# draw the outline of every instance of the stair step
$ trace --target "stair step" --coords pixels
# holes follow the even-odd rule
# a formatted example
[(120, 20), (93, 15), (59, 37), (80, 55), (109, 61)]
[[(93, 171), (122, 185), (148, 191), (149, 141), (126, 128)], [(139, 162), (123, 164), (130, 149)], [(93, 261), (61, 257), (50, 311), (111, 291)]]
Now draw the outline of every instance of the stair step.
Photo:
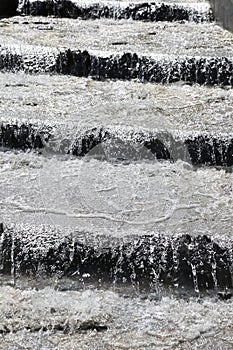
[(144, 22), (102, 20), (96, 21), (87, 21), (67, 19), (43, 18), (23, 17), (16, 17), (12, 19), (1, 21), (2, 26), (0, 37), (1, 42), (0, 61), (0, 70), (5, 71), (22, 71), (34, 73), (46, 72), (82, 76), (89, 76), (96, 79), (121, 79), (128, 80), (137, 79), (143, 82), (158, 82), (169, 83), (179, 81), (194, 83), (214, 85), (233, 85), (233, 77), (232, 73), (233, 65), (233, 35), (212, 24), (180, 24), (165, 22), (154, 23)]
[(232, 167), (233, 163), (233, 135), (220, 134), (216, 135), (203, 133), (171, 133), (166, 131), (156, 130), (148, 130), (140, 128), (118, 127), (105, 127), (101, 126), (88, 129), (79, 129), (73, 125), (59, 124), (61, 125), (22, 123), (10, 120), (1, 122), (0, 139), (0, 146), (4, 149), (19, 149), (24, 150), (36, 149), (49, 154), (71, 154), (75, 156), (82, 157), (87, 156), (95, 152), (97, 147), (110, 144), (114, 149), (113, 157), (117, 158), (117, 150), (120, 143), (125, 148), (132, 148), (133, 152), (125, 155), (125, 158), (129, 160), (136, 155), (146, 159), (147, 155), (139, 152), (149, 152), (149, 157), (160, 159), (173, 161), (182, 160), (197, 166), (201, 165), (227, 167)]
[(158, 232), (162, 234), (171, 235), (177, 232), (188, 233), (193, 236), (205, 234), (215, 236), (227, 235), (232, 229), (232, 173), (209, 168), (194, 169), (186, 163), (182, 162), (173, 163), (165, 162), (158, 162), (154, 160), (125, 162), (112, 160), (99, 162), (94, 156), (83, 159), (79, 159), (72, 157), (46, 157), (30, 153), (0, 153), (1, 167), (1, 220), (5, 223), (27, 223), (33, 225), (59, 225), (63, 227), (73, 227), (96, 233), (116, 234), (124, 233), (144, 235), (150, 232)]
[[(178, 298), (170, 295), (162, 296), (158, 291), (158, 297), (155, 292), (150, 294), (140, 293), (137, 286), (130, 290), (126, 284), (123, 293), (119, 293), (119, 288), (114, 287), (106, 289), (78, 289), (70, 290), (59, 288), (60, 279), (52, 282), (50, 287), (36, 289), (35, 283), (25, 289), (3, 285), (0, 290), (2, 297), (1, 325), (2, 331), (2, 349), (16, 348), (20, 346), (29, 350), (33, 350), (34, 344), (39, 342), (46, 348), (60, 350), (66, 350), (78, 343), (79, 350), (93, 349), (93, 337), (96, 349), (121, 350), (125, 347), (134, 350), (138, 348), (150, 350), (171, 348), (192, 349), (198, 348), (199, 350), (216, 349), (230, 350), (231, 346), (232, 322), (232, 301), (225, 302), (219, 301), (215, 298)], [(71, 289), (75, 284), (68, 281), (67, 284)]]
[(180, 56), (195, 57), (232, 57), (233, 49), (233, 34), (221, 28), (214, 23), (200, 23), (202, 24), (159, 22), (154, 23), (148, 22), (135, 22), (126, 20), (114, 21), (110, 19), (90, 20), (85, 21), (81, 20), (25, 16), (19, 17), (0, 20), (1, 30), (0, 36), (2, 44), (10, 43), (22, 45), (24, 44), (75, 50), (89, 50), (90, 52), (109, 53), (113, 54), (131, 52), (140, 55), (155, 57), (159, 55), (170, 55), (174, 57)]
[(44, 227), (28, 227), (24, 230), (23, 226), (2, 226), (1, 241), (1, 273), (10, 274), (15, 278), (24, 275), (37, 276), (47, 276), (72, 277), (83, 282), (87, 276), (92, 280), (114, 283), (137, 283), (149, 287), (161, 283), (179, 290), (184, 289), (197, 292), (212, 290), (216, 292), (233, 288), (232, 275), (232, 251), (233, 245), (232, 240), (225, 241), (212, 239), (206, 236), (191, 237), (189, 234), (172, 236), (158, 235), (139, 237), (134, 236), (123, 238), (108, 236), (94, 236), (87, 233), (75, 231), (71, 234), (64, 234), (61, 230)]
[[(140, 152), (140, 149), (149, 151), (149, 157), (173, 161), (182, 160), (197, 166), (204, 165), (210, 166), (231, 167), (233, 164), (233, 135), (218, 135), (194, 133), (186, 134), (172, 133), (154, 130), (154, 131), (136, 128), (118, 127), (98, 127), (85, 130), (72, 127), (72, 130), (64, 124), (55, 126), (50, 124), (31, 124), (8, 121), (1, 122), (0, 141), (0, 146), (5, 149), (17, 149), (26, 150), (35, 149), (43, 151), (44, 153), (61, 154), (71, 154), (79, 157), (83, 157), (94, 152), (97, 146), (110, 144), (115, 149), (115, 156), (117, 159), (117, 153), (118, 143), (122, 144), (124, 148), (129, 147), (134, 148)], [(124, 157), (130, 161), (134, 154), (129, 154)], [(145, 160), (148, 155), (144, 155)], [(144, 156), (139, 153), (142, 158)]]
[(89, 129), (98, 125), (130, 127), (161, 131), (199, 134), (228, 135), (232, 134), (233, 93), (232, 89), (216, 87), (212, 88), (195, 84), (191, 86), (183, 83), (176, 83), (167, 85), (157, 84), (143, 84), (136, 81), (98, 81), (87, 78), (53, 75), (38, 74), (34, 75), (7, 73), (0, 73), (0, 109), (1, 119), (9, 122), (16, 120), (20, 123), (46, 123), (52, 125), (69, 124), (74, 125), (81, 129)]
[(21, 14), (37, 16), (52, 16), (64, 18), (101, 19), (99, 18), (125, 19), (155, 21), (182, 21), (207, 22), (212, 20), (212, 16), (209, 3), (204, 1), (200, 2), (166, 2), (119, 1), (86, 1), (68, 0), (54, 1), (48, 0), (46, 1), (30, 0), (20, 4), (19, 11)]
[[(150, 156), (155, 155), (158, 159), (183, 160), (193, 165), (228, 166), (233, 166), (232, 101), (233, 97), (231, 89), (227, 90), (216, 87), (212, 89), (202, 86), (195, 85), (191, 86), (175, 84), (165, 85), (142, 84), (137, 82), (109, 81), (96, 81), (89, 79), (75, 77), (40, 75), (30, 75), (6, 73), (0, 74), (0, 115), (0, 144), (3, 148), (24, 150), (39, 149), (44, 153), (71, 154), (83, 157), (94, 151), (96, 146), (107, 143), (116, 144), (115, 149), (120, 146), (151, 151)], [(142, 157), (147, 157), (145, 153)]]

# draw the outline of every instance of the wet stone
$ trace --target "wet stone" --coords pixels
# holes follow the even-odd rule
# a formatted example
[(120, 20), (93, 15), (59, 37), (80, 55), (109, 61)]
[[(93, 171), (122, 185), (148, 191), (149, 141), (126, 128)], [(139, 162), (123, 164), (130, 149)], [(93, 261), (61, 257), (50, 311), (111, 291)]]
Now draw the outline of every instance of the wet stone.
[(98, 332), (102, 332), (107, 330), (109, 328), (105, 325), (102, 325), (96, 322), (90, 321), (86, 322), (84, 322), (80, 325), (79, 329), (80, 331), (84, 331), (85, 332), (94, 330)]
[(28, 0), (20, 8), (22, 14), (37, 16), (51, 16), (67, 18), (97, 19), (104, 18), (111, 18), (119, 20), (124, 19), (155, 21), (178, 21), (187, 20), (196, 22), (211, 21), (212, 17), (210, 9), (207, 3), (204, 2), (203, 6), (197, 6), (179, 3), (156, 3), (138, 2), (132, 3), (108, 2), (110, 1), (94, 3), (90, 1), (83, 4), (72, 0), (38, 1)]
[[(63, 51), (44, 49), (40, 52), (39, 48), (31, 46), (28, 50), (32, 51), (27, 55), (27, 50), (23, 53), (22, 48), (6, 47), (2, 47), (2, 54), (0, 51), (0, 70), (4, 72), (17, 72), (24, 71), (27, 73), (55, 73), (80, 77), (90, 77), (101, 81), (109, 79), (132, 80), (136, 79), (141, 82), (160, 83), (172, 83), (182, 81), (190, 84), (229, 86), (233, 86), (233, 79), (232, 75), (233, 65), (232, 59), (224, 57), (208, 58), (198, 58), (179, 57), (171, 59), (161, 56), (157, 59), (147, 56), (139, 56), (138, 54), (128, 52), (121, 55), (117, 54), (111, 54), (104, 57), (98, 56), (91, 54), (86, 50), (82, 51), (78, 50), (69, 50)], [(47, 50), (48, 57), (42, 55), (46, 55)]]
[(225, 291), (221, 292), (222, 291), (218, 292), (219, 299), (223, 300), (227, 300), (231, 299), (233, 295), (232, 294), (230, 291)]
[[(23, 231), (18, 232), (13, 228), (6, 227), (2, 235), (1, 256), (1, 273), (8, 274), (12, 271), (16, 274), (39, 276), (41, 273), (50, 277), (57, 274), (61, 276), (74, 277), (79, 280), (83, 274), (89, 274), (93, 279), (118, 283), (138, 283), (148, 287), (159, 282), (174, 288), (199, 291), (232, 289), (233, 285), (231, 270), (232, 262), (232, 242), (215, 242), (214, 238), (203, 236), (194, 237), (187, 235), (181, 235), (169, 237), (162, 235), (149, 235), (138, 238), (134, 237), (120, 238), (96, 237), (89, 235), (89, 241), (83, 242), (82, 234), (70, 237), (58, 232), (52, 238), (47, 234), (46, 240), (42, 246), (30, 237), (26, 238)], [(219, 297), (225, 297), (220, 291)]]
[(16, 11), (18, 4), (18, 0), (1, 0), (0, 5), (0, 18), (2, 17), (6, 17), (16, 15)]
[[(22, 0), (18, 9), (24, 16), (1, 21), (0, 70), (5, 73), (5, 78), (1, 79), (0, 128), (1, 165), (0, 268), (1, 277), (0, 322), (1, 349), (70, 349), (77, 344), (80, 349), (93, 348), (114, 350), (143, 348), (148, 350), (161, 349), (229, 349), (232, 344), (232, 272), (233, 242), (230, 234), (232, 226), (232, 190), (230, 174), (222, 169), (193, 167), (201, 165), (223, 167), (233, 166), (233, 141), (231, 117), (231, 92), (220, 88), (233, 86), (232, 37), (209, 22), (209, 27), (200, 22), (212, 21), (208, 6), (200, 1), (193, 4), (187, 0), (175, 4), (168, 0), (164, 3), (84, 2), (73, 0)], [(101, 197), (93, 198), (92, 181), (109, 173), (119, 165), (120, 174), (115, 172), (116, 181), (128, 178), (129, 186), (123, 181), (123, 192), (132, 191), (126, 201), (117, 203), (122, 212), (112, 213), (104, 193), (109, 193), (113, 200), (116, 187), (97, 181), (96, 191)], [(156, 84), (144, 84), (144, 90), (135, 84), (129, 93), (135, 99), (125, 100), (124, 84), (136, 81), (141, 82), (169, 84), (173, 83), (186, 84), (186, 102), (181, 90), (175, 95)], [(141, 176), (148, 178), (149, 197), (144, 183), (135, 191), (133, 177), (141, 181)], [(97, 153), (102, 144), (108, 144), (111, 157)], [(170, 128), (164, 128), (154, 122), (170, 118)], [(3, 16), (15, 14), (9, 2)], [(152, 110), (159, 95), (156, 90), (160, 88), (161, 105)], [(35, 81), (40, 81), (44, 97), (37, 91)], [(72, 85), (75, 80), (83, 89), (83, 95)], [(161, 159), (154, 167), (146, 161)], [(85, 168), (85, 159), (91, 164), (91, 171)], [(6, 72), (16, 73), (12, 82)], [(55, 16), (56, 18), (33, 18), (32, 16)], [(100, 33), (111, 33), (111, 41)], [(168, 101), (182, 101), (172, 107)], [(115, 126), (110, 125), (109, 116), (114, 119)], [(51, 94), (51, 80), (56, 79)], [(2, 0), (0, 7), (0, 13), (6, 2)], [(195, 84), (200, 85), (196, 96)], [(66, 82), (66, 92), (63, 84), (62, 77)], [(188, 84), (195, 88), (188, 91)], [(107, 97), (94, 99), (98, 95)], [(110, 85), (103, 88), (103, 82)], [(141, 297), (141, 288), (145, 294)]]
[[(44, 148), (47, 153), (54, 153), (53, 148), (57, 149), (56, 153), (65, 155), (70, 154), (80, 157), (84, 157), (88, 154), (94, 156), (95, 150), (103, 144), (109, 143), (115, 146), (115, 150), (120, 145), (123, 147), (131, 147), (133, 154), (128, 156), (129, 161), (134, 160), (130, 158), (135, 156), (135, 150), (138, 149), (140, 156), (146, 158), (154, 157), (160, 159), (174, 161), (181, 160), (186, 161), (198, 166), (202, 165), (231, 167), (233, 164), (233, 149), (232, 136), (218, 135), (190, 133), (184, 134), (181, 138), (174, 133), (154, 131), (144, 129), (115, 127), (111, 128), (98, 127), (88, 130), (82, 130), (76, 129), (76, 136), (69, 136), (65, 134), (69, 132), (69, 124), (65, 129), (63, 124), (60, 126), (46, 125), (42, 123), (34, 124), (26, 124), (18, 122), (14, 124), (1, 122), (0, 127), (0, 146), (6, 149), (19, 149), (24, 151), (33, 149), (40, 150), (42, 153)], [(56, 140), (59, 134), (66, 138), (66, 147), (61, 147)], [(140, 150), (148, 150), (148, 154), (140, 153)]]
[[(136, 79), (141, 82), (164, 83), (185, 82), (190, 84), (232, 86), (233, 82), (232, 74), (233, 66), (232, 60), (231, 33), (222, 33), (218, 27), (212, 24), (180, 24), (168, 22), (163, 27), (160, 21), (153, 23), (147, 22), (137, 23), (125, 20), (119, 21), (101, 19), (101, 31), (95, 21), (86, 21), (67, 19), (56, 19), (52, 18), (43, 22), (43, 18), (39, 21), (34, 21), (29, 17), (25, 17), (24, 21), (18, 16), (18, 23), (10, 21), (7, 30), (3, 27), (0, 35), (0, 39), (3, 43), (0, 49), (0, 70), (4, 72), (49, 73), (56, 73), (64, 75), (71, 75), (81, 77), (89, 77), (101, 81), (109, 79), (132, 80)], [(193, 46), (184, 44), (191, 39), (191, 34), (195, 32), (195, 42)], [(23, 23), (26, 18), (29, 23), (25, 32)], [(183, 42), (177, 42), (177, 38), (183, 36)], [(107, 32), (111, 32), (111, 40), (106, 36)], [(153, 32), (158, 33), (152, 36), (147, 34)], [(131, 25), (136, 23), (136, 29)], [(176, 38), (173, 33), (177, 32)], [(11, 40), (8, 39), (11, 33)], [(115, 43), (122, 43), (116, 46)], [(205, 31), (205, 36), (201, 35)], [(67, 36), (68, 31), (71, 35)]]

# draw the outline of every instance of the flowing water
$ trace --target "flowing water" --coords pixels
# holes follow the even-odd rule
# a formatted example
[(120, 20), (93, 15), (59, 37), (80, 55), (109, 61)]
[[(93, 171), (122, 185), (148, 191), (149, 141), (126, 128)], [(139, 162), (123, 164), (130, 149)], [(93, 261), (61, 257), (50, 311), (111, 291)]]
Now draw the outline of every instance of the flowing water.
[[(232, 70), (233, 36), (211, 22), (208, 4), (204, 1), (188, 1), (178, 0), (177, 4), (199, 12), (202, 23), (190, 17), (188, 22), (161, 22), (116, 20), (121, 10), (128, 6), (127, 2), (102, 1), (101, 5), (119, 8), (113, 18), (83, 21), (79, 19), (46, 17), (20, 16), (0, 20), (0, 67), (0, 116), (1, 130), (0, 183), (0, 350), (38, 349), (45, 350), (73, 349), (88, 350), (157, 350), (175, 350), (233, 350), (232, 265), (233, 184), (232, 179)], [(164, 76), (159, 81), (176, 83), (166, 85), (145, 83), (141, 81), (158, 81), (151, 72), (159, 68), (156, 63), (160, 61)], [(182, 68), (193, 59), (196, 65), (192, 69), (193, 78)], [(77, 56), (78, 50), (88, 50), (88, 56)], [(73, 1), (87, 8), (93, 1), (81, 2)], [(40, 147), (31, 147), (37, 134)], [(197, 155), (193, 157), (189, 146), (191, 142)], [(81, 73), (75, 59), (83, 64)], [(203, 153), (200, 138), (205, 139)], [(202, 154), (210, 152), (207, 161)], [(91, 59), (86, 67), (86, 57)], [(122, 57), (130, 61), (127, 65)]]
[[(6, 73), (0, 73), (0, 115), (3, 122), (20, 120), (18, 121), (46, 124), (52, 126), (61, 125), (64, 135), (67, 128), (67, 135), (76, 133), (75, 128), (86, 130), (101, 126), (117, 126), (123, 129), (130, 127), (136, 128), (167, 131), (174, 134), (197, 133), (211, 133), (216, 135), (223, 134), (227, 135), (232, 133), (233, 91), (229, 88), (211, 87), (196, 85), (191, 86), (182, 82), (168, 85), (156, 84), (143, 84), (133, 81), (96, 81), (89, 78), (80, 78), (68, 76), (50, 75), (30, 75)], [(57, 144), (61, 143), (62, 135), (58, 136)]]
[[(5, 151), (0, 156), (1, 168), (1, 219), (6, 225), (21, 224), (21, 229), (29, 233), (24, 242), (34, 241), (30, 227), (44, 228), (49, 235), (49, 227), (57, 227), (68, 234), (72, 227), (91, 232), (93, 236), (101, 234), (114, 237), (139, 236), (159, 232), (165, 235), (172, 235), (176, 232), (187, 233), (192, 235), (207, 234), (221, 242), (221, 235), (225, 239), (231, 231), (232, 223), (232, 176), (230, 171), (213, 168), (194, 168), (191, 164), (180, 161), (174, 163), (157, 161), (153, 158), (143, 162), (139, 160), (129, 164), (114, 160), (100, 161), (88, 156), (83, 159), (69, 156)], [(159, 283), (153, 283), (152, 288), (144, 290), (137, 282), (119, 284), (98, 282), (87, 273), (83, 274), (81, 280), (69, 279), (56, 275), (51, 280), (38, 275), (25, 278), (19, 274), (2, 278), (1, 287), (1, 321), (0, 325), (1, 339), (0, 349), (129, 349), (231, 349), (233, 345), (232, 334), (232, 301), (220, 300), (216, 293), (207, 295), (199, 294), (193, 266), (193, 275), (196, 294), (175, 292), (174, 288), (168, 289)]]
[(41, 290), (21, 290), (6, 286), (1, 288), (1, 320), (0, 327), (2, 333), (0, 349), (85, 349), (89, 350), (116, 349), (204, 349), (221, 349), (228, 350), (232, 348), (232, 302), (220, 301), (210, 298), (201, 299), (197, 298), (180, 299), (170, 296), (164, 296), (158, 299), (150, 295), (141, 295), (131, 291), (118, 292), (113, 289), (99, 290), (92, 289), (77, 291), (61, 291), (48, 287)]
[(71, 227), (77, 227), (98, 233), (106, 234), (110, 231), (116, 235), (131, 233), (142, 235), (153, 231), (170, 235), (175, 232), (187, 233), (193, 235), (203, 234), (212, 235), (226, 235), (230, 233), (232, 222), (232, 174), (223, 170), (211, 169), (193, 169), (190, 164), (179, 161), (173, 164), (169, 162), (160, 163), (153, 161), (147, 163), (137, 162), (130, 164), (117, 163), (84, 158), (80, 160), (74, 157), (44, 157), (38, 155), (6, 152), (0, 155), (1, 171), (1, 201), (0, 199), (2, 221), (9, 223), (21, 222), (32, 224), (52, 224)]

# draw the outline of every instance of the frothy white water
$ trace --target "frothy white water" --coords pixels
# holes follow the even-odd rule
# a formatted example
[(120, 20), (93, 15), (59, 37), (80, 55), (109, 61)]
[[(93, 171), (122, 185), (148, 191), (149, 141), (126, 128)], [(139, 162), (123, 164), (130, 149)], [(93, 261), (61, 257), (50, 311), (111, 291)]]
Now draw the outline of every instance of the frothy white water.
[(173, 132), (178, 130), (180, 135), (185, 132), (192, 133), (198, 132), (202, 133), (227, 134), (232, 133), (233, 93), (231, 89), (222, 89), (218, 87), (211, 88), (197, 85), (189, 86), (182, 83), (166, 85), (152, 84), (143, 84), (135, 82), (111, 81), (100, 82), (85, 78), (61, 76), (15, 74), (9, 73), (0, 73), (0, 96), (1, 100), (0, 109), (1, 119), (10, 122), (19, 121), (61, 125), (64, 134), (59, 136), (64, 137), (66, 125), (71, 129), (82, 128), (90, 129), (95, 126), (102, 126), (114, 125), (122, 127), (130, 126), (136, 128), (146, 128)]
[(175, 163), (151, 161), (143, 162), (134, 162), (129, 164), (100, 161), (93, 159), (80, 159), (69, 157), (52, 157), (48, 158), (31, 153), (17, 153), (0, 153), (1, 171), (0, 187), (1, 191), (1, 220), (6, 223), (50, 224), (65, 227), (77, 227), (86, 231), (119, 235), (127, 233), (142, 234), (157, 232), (169, 234), (180, 233), (218, 235), (230, 234), (232, 225), (232, 175), (224, 171), (210, 168), (194, 170), (189, 164), (179, 161)]
[[(2, 335), (0, 349), (41, 349), (45, 350), (60, 349), (78, 349), (82, 350), (125, 349), (146, 349), (150, 350), (161, 349), (220, 349), (229, 350), (233, 345), (232, 333), (233, 329), (232, 316), (232, 301), (225, 302), (212, 299), (177, 299), (171, 296), (155, 300), (148, 298), (144, 299), (140, 295), (131, 297), (109, 290), (92, 290), (61, 292), (49, 287), (38, 291), (34, 290), (21, 290), (3, 285), (0, 289), (0, 310), (1, 316), (0, 327)], [(93, 329), (83, 330), (88, 325), (93, 328), (99, 326), (104, 327), (100, 333)]]
[[(0, 21), (1, 29), (0, 36), (1, 42), (6, 43), (10, 46), (15, 45), (21, 45), (23, 54), (23, 46), (29, 44), (28, 49), (34, 50), (34, 45), (41, 46), (43, 52), (45, 47), (76, 50), (86, 50), (101, 57), (105, 55), (129, 52), (136, 53), (140, 56), (148, 56), (162, 59), (165, 55), (169, 63), (177, 57), (226, 57), (231, 58), (233, 54), (232, 34), (220, 28), (214, 23), (202, 24), (166, 22), (147, 22), (124, 20), (119, 21), (102, 19), (95, 21), (85, 21), (78, 19), (67, 19), (36, 17), (36, 22), (33, 17), (25, 16)], [(107, 35), (111, 32), (111, 36)]]

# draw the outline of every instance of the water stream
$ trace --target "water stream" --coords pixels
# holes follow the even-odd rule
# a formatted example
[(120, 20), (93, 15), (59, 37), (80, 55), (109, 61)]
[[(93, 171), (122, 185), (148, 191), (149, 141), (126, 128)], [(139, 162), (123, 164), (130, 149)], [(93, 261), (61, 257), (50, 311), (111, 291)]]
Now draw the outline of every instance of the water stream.
[(204, 1), (167, 1), (163, 4), (130, 4), (124, 1), (82, 2), (72, 0), (68, 12), (64, 11), (65, 2), (22, 0), (19, 9), (26, 15), (0, 19), (0, 307), (0, 350), (38, 349), (43, 350), (75, 349), (86, 350), (195, 350), (229, 350), (233, 348), (233, 325), (232, 290), (233, 286), (232, 193), (233, 138), (232, 129), (233, 42), (232, 34), (224, 31), (212, 21), (208, 4)]

